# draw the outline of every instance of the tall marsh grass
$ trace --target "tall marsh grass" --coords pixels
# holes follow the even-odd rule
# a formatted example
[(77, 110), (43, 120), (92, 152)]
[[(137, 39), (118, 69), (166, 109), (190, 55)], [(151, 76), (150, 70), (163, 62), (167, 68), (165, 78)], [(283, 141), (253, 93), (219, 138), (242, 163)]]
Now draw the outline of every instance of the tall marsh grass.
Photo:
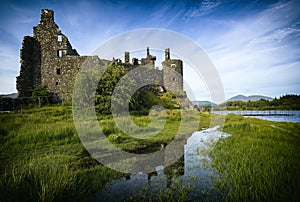
[(213, 164), (219, 171), (224, 180), (219, 182), (219, 191), (228, 193), (226, 199), (230, 201), (299, 201), (300, 193), (300, 128), (300, 123), (279, 123), (266, 121), (250, 118), (244, 118), (240, 116), (232, 115), (227, 115), (226, 122), (223, 131), (232, 134), (230, 137), (223, 139), (217, 143), (213, 150), (210, 154), (213, 160)]
[(0, 168), (0, 201), (53, 201), (80, 200), (84, 199), (88, 193), (95, 192), (107, 182), (122, 175), (122, 174), (102, 166), (88, 154), (81, 143), (77, 135), (73, 122), (71, 108), (69, 107), (46, 107), (5, 114), (0, 114), (0, 121), (1, 125), (0, 136), (0, 157), (1, 161)]
[[(20, 111), (16, 111), (10, 114), (0, 114), (0, 157), (1, 161), (0, 168), (0, 192), (1, 200), (8, 201), (53, 201), (74, 200), (80, 200), (100, 189), (107, 182), (125, 175), (105, 167), (100, 164), (90, 156), (83, 146), (77, 134), (73, 123), (72, 108), (64, 106), (53, 106), (49, 107), (37, 108)], [(179, 110), (168, 110), (167, 124), (160, 133), (151, 139), (145, 140), (133, 138), (124, 133), (118, 128), (113, 120), (111, 115), (102, 115), (98, 114), (97, 117), (105, 135), (115, 144), (119, 147), (124, 150), (140, 153), (148, 152), (160, 148), (161, 144), (172, 140), (177, 131), (180, 119)], [(143, 128), (149, 126), (150, 120), (147, 112), (132, 114), (131, 119), (135, 124)], [(153, 112), (153, 117), (157, 119), (165, 118), (158, 112)], [(197, 121), (198, 118), (191, 118), (191, 121)], [(186, 133), (194, 132), (186, 130)]]
[[(83, 146), (76, 132), (73, 122), (71, 107), (59, 106), (54, 106), (27, 110), (6, 114), (0, 114), (0, 201), (50, 201), (83, 200), (104, 186), (107, 182), (125, 175), (105, 167), (92, 158)], [(300, 123), (279, 123), (247, 118), (235, 115), (228, 115), (222, 130), (232, 135), (218, 142), (210, 153), (212, 160), (212, 166), (216, 167), (221, 176), (216, 182), (220, 194), (225, 200), (234, 201), (299, 201), (300, 163)], [(166, 110), (167, 116), (166, 123), (160, 133), (146, 140), (132, 137), (121, 131), (116, 125), (111, 115), (97, 115), (99, 124), (110, 141), (121, 149), (131, 152), (140, 153), (152, 152), (160, 148), (161, 144), (170, 142), (178, 132), (181, 119), (180, 110)], [(217, 119), (222, 119), (221, 115), (213, 115), (206, 113), (199, 113), (191, 111), (186, 120), (197, 125), (198, 131), (213, 126), (210, 122), (212, 115)], [(178, 197), (183, 200), (187, 199), (189, 189), (179, 184), (174, 184), (174, 190), (172, 187), (161, 193), (155, 199), (162, 201)], [(130, 118), (137, 126), (147, 128), (151, 122), (147, 112), (134, 112)], [(155, 112), (151, 116), (158, 120), (165, 118), (163, 113)], [(183, 128), (183, 132), (187, 134), (194, 132), (192, 128)]]

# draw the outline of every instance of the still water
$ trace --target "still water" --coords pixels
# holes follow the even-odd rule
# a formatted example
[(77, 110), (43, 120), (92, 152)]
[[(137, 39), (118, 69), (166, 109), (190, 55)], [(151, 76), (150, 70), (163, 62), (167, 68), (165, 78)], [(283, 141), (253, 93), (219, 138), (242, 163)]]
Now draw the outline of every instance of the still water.
[[(215, 190), (215, 180), (220, 177), (215, 169), (210, 166), (211, 159), (209, 158), (208, 154), (214, 143), (218, 141), (219, 139), (228, 137), (229, 135), (225, 133), (217, 131), (217, 127), (215, 127), (200, 131), (194, 132), (190, 138), (188, 138), (187, 143), (184, 147), (184, 156), (167, 168), (157, 167), (155, 172), (149, 174), (141, 173), (135, 174), (113, 181), (109, 183), (92, 197), (88, 198), (87, 201), (122, 201), (133, 200), (138, 201), (144, 198), (152, 198), (169, 189), (179, 193), (183, 186), (185, 190), (188, 188), (187, 197), (189, 201), (201, 201), (205, 200), (222, 201), (223, 196)], [(272, 121), (287, 122), (300, 122), (300, 111), (215, 111), (211, 113), (222, 114), (229, 114), (233, 113), (250, 117), (263, 119)]]
[(133, 199), (140, 200), (141, 196), (147, 198), (156, 196), (168, 189), (176, 192), (183, 188), (184, 186), (185, 190), (188, 186), (188, 199), (193, 200), (201, 200), (209, 198), (219, 200), (222, 196), (218, 195), (215, 189), (215, 179), (219, 178), (219, 177), (215, 169), (209, 166), (210, 160), (208, 154), (213, 144), (221, 138), (225, 138), (229, 136), (228, 134), (217, 131), (217, 127), (215, 127), (200, 131), (194, 132), (190, 138), (188, 138), (187, 143), (184, 147), (184, 156), (167, 168), (157, 167), (155, 172), (148, 174), (140, 173), (132, 175), (126, 178), (115, 180), (109, 183), (92, 198), (88, 199), (88, 201), (116, 201)]
[(300, 122), (300, 111), (298, 110), (253, 110), (249, 111), (212, 111), (212, 113), (217, 114), (225, 114), (223, 115), (232, 114), (242, 115), (246, 117), (250, 117), (257, 118), (265, 120), (281, 122)]

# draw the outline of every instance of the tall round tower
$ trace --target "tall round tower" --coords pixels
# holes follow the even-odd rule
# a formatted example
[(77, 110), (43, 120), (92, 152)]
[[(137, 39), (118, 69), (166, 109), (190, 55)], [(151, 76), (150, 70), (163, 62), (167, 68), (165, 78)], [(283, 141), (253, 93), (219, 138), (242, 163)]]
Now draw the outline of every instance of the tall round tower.
[(183, 91), (183, 64), (182, 60), (176, 59), (170, 59), (170, 51), (168, 47), (166, 50), (165, 48), (165, 61), (162, 62), (163, 68), (163, 80), (166, 90), (179, 91)]

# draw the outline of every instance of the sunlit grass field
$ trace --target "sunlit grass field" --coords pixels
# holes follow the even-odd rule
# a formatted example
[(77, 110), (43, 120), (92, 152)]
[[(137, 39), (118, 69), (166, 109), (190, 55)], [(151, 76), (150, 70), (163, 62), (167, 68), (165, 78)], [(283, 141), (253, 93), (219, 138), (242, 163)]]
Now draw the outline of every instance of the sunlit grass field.
[[(88, 196), (93, 194), (108, 182), (128, 174), (121, 173), (110, 169), (102, 165), (92, 158), (83, 146), (77, 134), (73, 123), (72, 108), (65, 106), (53, 106), (14, 112), (10, 114), (0, 114), (0, 201), (51, 201), (84, 200)], [(223, 179), (217, 179), (218, 189), (225, 196), (223, 200), (246, 201), (280, 201), (284, 200), (295, 201), (299, 199), (300, 165), (300, 123), (278, 123), (232, 115), (227, 115), (223, 131), (232, 135), (217, 143), (210, 155), (212, 159), (212, 166), (216, 166)], [(109, 140), (123, 150), (138, 153), (150, 152), (158, 149), (162, 143), (167, 143), (172, 140), (177, 132), (181, 120), (179, 110), (169, 110), (166, 125), (160, 134), (148, 140), (137, 139), (124, 134), (115, 124), (111, 115), (97, 115), (99, 123)], [(190, 111), (188, 120), (195, 123), (199, 121), (198, 130), (210, 127), (210, 119), (212, 115), (205, 113), (199, 113)], [(163, 192), (157, 197), (166, 201), (180, 200), (178, 196), (182, 196), (182, 200), (187, 199), (187, 189), (181, 188), (181, 195), (175, 194), (175, 189), (170, 192)], [(137, 125), (144, 127), (151, 123), (147, 113), (137, 112), (132, 114), (131, 118)], [(186, 128), (186, 134), (194, 132)], [(161, 117), (158, 111), (154, 116)]]

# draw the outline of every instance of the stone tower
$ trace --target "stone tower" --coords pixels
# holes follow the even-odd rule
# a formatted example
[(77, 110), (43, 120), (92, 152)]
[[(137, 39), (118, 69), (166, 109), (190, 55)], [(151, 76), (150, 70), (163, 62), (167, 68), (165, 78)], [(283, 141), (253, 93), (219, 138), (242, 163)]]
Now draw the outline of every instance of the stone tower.
[[(17, 77), (17, 88), (21, 97), (30, 96), (34, 88), (42, 84), (46, 85), (47, 89), (61, 99), (70, 99), (72, 93), (75, 76), (85, 59), (91, 56), (80, 56), (75, 49), (73, 49), (68, 39), (61, 31), (54, 20), (54, 14), (53, 10), (43, 9), (41, 11), (41, 16), (39, 24), (33, 28), (33, 37), (29, 36), (24, 37), (23, 44), (21, 51), (21, 65), (20, 76)], [(33, 80), (31, 83), (30, 78)], [(31, 57), (32, 54), (35, 57)]]
[(54, 13), (52, 10), (43, 9), (41, 12), (41, 17), (40, 22), (37, 26), (33, 28), (33, 37), (37, 39), (40, 43), (41, 47), (41, 83), (47, 85), (47, 88), (52, 92), (53, 92), (63, 99), (67, 97), (72, 91), (73, 83), (73, 79), (83, 61), (75, 49), (73, 49), (67, 38), (61, 31), (57, 25), (54, 21)]
[[(165, 48), (165, 59), (162, 63), (163, 67), (163, 79), (166, 90), (172, 90), (179, 91), (183, 91), (183, 64), (182, 60), (176, 59), (170, 59), (170, 51), (168, 47), (166, 50)], [(176, 73), (173, 72), (175, 71)]]
[[(45, 85), (50, 92), (63, 101), (70, 101), (72, 97), (73, 88), (77, 73), (81, 68), (83, 63), (87, 60), (89, 64), (94, 65), (100, 68), (103, 66), (103, 60), (101, 62), (98, 56), (80, 56), (75, 49), (73, 49), (67, 37), (63, 34), (54, 20), (54, 11), (42, 8), (40, 21), (37, 26), (33, 27), (33, 36), (25, 36), (23, 40), (22, 47), (20, 54), (20, 59), (21, 63), (20, 74), (17, 78), (17, 89), (19, 93), (19, 97), (30, 97), (35, 88), (41, 85)], [(162, 84), (164, 84), (167, 91), (169, 90), (179, 92), (183, 92), (183, 64), (181, 60), (175, 59), (170, 59), (170, 53), (169, 49), (165, 49), (165, 61), (162, 62), (163, 67), (162, 71), (158, 70), (159, 71), (157, 80)], [(146, 67), (152, 70), (155, 69), (156, 56), (150, 54), (149, 46), (148, 48), (147, 46), (146, 57), (139, 60), (136, 58), (132, 58), (132, 63), (130, 63), (130, 53), (125, 51), (125, 62), (123, 63), (119, 60), (117, 60), (129, 70), (130, 70), (139, 66)], [(174, 74), (175, 70), (178, 74)]]

